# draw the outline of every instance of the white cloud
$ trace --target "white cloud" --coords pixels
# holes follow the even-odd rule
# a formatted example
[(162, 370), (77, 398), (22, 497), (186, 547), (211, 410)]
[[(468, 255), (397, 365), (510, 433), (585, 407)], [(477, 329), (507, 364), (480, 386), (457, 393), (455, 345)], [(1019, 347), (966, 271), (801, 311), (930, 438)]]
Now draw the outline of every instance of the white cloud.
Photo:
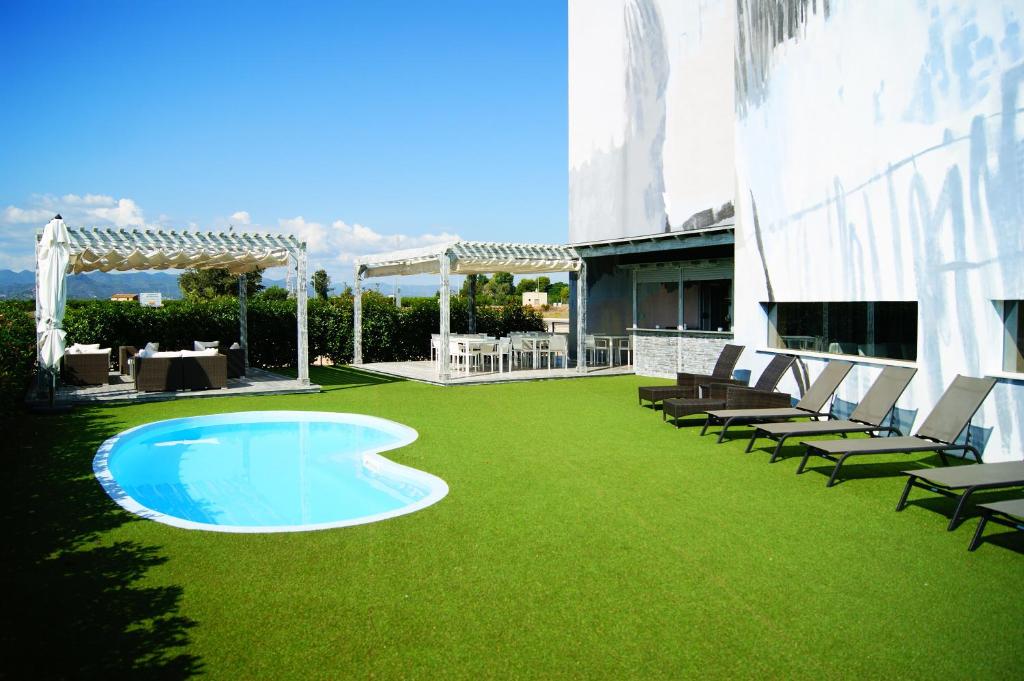
[(102, 222), (108, 222), (118, 227), (142, 227), (146, 226), (141, 208), (131, 199), (120, 198), (113, 207), (103, 207), (86, 209), (86, 214)]
[(357, 256), (394, 250), (422, 247), (454, 241), (460, 237), (456, 234), (445, 232), (434, 234), (411, 235), (403, 234), (383, 234), (358, 223), (350, 224), (342, 220), (336, 220), (328, 225), (317, 222), (308, 221), (302, 216), (278, 220), (279, 229), (294, 234), (307, 242), (307, 250), (314, 263), (330, 261), (334, 263), (349, 263)]
[(7, 206), (4, 211), (3, 216), (3, 222), (11, 224), (36, 224), (40, 227), (44, 226), (55, 214), (53, 210), (48, 208), (27, 208), (25, 209), (14, 206)]
[(85, 194), (83, 197), (75, 194), (66, 194), (60, 198), (61, 203), (67, 205), (108, 206), (112, 206), (116, 204), (115, 200), (112, 196), (93, 194)]
[(251, 217), (248, 211), (237, 211), (231, 215), (229, 219), (232, 224), (241, 225), (251, 225)]

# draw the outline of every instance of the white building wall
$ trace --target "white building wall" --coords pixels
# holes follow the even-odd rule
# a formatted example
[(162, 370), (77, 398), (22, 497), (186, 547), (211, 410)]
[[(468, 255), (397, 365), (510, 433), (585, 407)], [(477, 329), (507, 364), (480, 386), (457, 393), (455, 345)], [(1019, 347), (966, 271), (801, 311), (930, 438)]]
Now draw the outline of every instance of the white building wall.
[[(766, 345), (767, 321), (762, 302), (918, 300), (918, 373), (899, 406), (917, 410), (917, 426), (956, 374), (985, 375), (1001, 371), (1003, 329), (996, 301), (1024, 298), (1024, 40), (1021, 34), (1024, 6), (1021, 0), (939, 0), (877, 3), (839, 2), (824, 3), (784, 2), (796, 28), (780, 42), (764, 29), (759, 0), (740, 0), (737, 21), (736, 163), (737, 205), (735, 304), (737, 341), (753, 349)], [(986, 461), (1024, 458), (1024, 381), (1001, 380), (974, 422), (988, 438)], [(839, 396), (856, 402), (880, 368), (862, 366), (840, 387)], [(757, 372), (771, 356), (747, 352), (743, 361)], [(812, 378), (824, 362), (807, 360)]]
[(718, 215), (724, 205), (732, 205), (734, 188), (733, 79), (735, 0), (569, 0), (569, 91), (570, 243), (656, 233), (683, 228), (695, 215), (710, 212)]

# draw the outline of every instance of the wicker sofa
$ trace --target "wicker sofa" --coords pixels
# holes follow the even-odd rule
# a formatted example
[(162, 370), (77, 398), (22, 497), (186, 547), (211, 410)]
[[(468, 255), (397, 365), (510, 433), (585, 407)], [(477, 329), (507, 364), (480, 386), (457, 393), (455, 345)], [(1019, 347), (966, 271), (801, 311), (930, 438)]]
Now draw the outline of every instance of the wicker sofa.
[(65, 383), (72, 385), (102, 385), (109, 382), (110, 348), (100, 351), (74, 352), (65, 352), (62, 363), (62, 378)]
[(152, 357), (134, 357), (135, 388), (139, 392), (218, 389), (226, 387), (228, 358), (222, 354), (202, 356), (177, 353), (159, 353)]

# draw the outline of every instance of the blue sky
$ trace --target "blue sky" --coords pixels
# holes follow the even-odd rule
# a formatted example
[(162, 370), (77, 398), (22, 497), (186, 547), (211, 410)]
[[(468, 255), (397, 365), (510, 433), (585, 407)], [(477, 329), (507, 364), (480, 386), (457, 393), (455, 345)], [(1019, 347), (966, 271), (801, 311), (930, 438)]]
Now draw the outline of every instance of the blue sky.
[(223, 2), (5, 2), (0, 5), (0, 74), (6, 95), (0, 118), (0, 268), (31, 268), (31, 233), (58, 209), (72, 224), (138, 224), (221, 229), (231, 222), (252, 229), (294, 231), (309, 239), (313, 266), (325, 266), (338, 279), (349, 276), (348, 260), (355, 254), (424, 244), (454, 235), (474, 239), (562, 242), (567, 238), (567, 4), (559, 0), (500, 2), (438, 1), (434, 2), (233, 3)]

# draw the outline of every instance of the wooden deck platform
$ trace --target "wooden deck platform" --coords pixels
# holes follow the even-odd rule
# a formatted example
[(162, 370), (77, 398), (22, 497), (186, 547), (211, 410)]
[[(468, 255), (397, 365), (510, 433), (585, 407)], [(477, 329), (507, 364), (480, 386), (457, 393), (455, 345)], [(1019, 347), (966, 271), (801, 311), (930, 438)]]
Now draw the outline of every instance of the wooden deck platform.
[(438, 376), (435, 362), (429, 360), (419, 361), (389, 362), (352, 364), (353, 368), (374, 373), (437, 385), (459, 385), (501, 383), (520, 381), (563, 379), (629, 374), (634, 373), (632, 366), (628, 365), (592, 367), (584, 374), (577, 373), (576, 368), (562, 369), (516, 369), (512, 371), (473, 371), (468, 374), (460, 371), (453, 371), (447, 383), (441, 381)]
[(260, 369), (250, 367), (245, 377), (227, 380), (227, 388), (191, 391), (155, 392), (136, 392), (134, 383), (119, 374), (111, 372), (109, 384), (94, 386), (62, 386), (57, 389), (54, 401), (56, 405), (66, 405), (123, 401), (128, 402), (147, 402), (194, 398), (235, 396), (236, 395), (265, 395), (315, 393), (322, 391), (319, 385), (303, 385), (298, 380)]

